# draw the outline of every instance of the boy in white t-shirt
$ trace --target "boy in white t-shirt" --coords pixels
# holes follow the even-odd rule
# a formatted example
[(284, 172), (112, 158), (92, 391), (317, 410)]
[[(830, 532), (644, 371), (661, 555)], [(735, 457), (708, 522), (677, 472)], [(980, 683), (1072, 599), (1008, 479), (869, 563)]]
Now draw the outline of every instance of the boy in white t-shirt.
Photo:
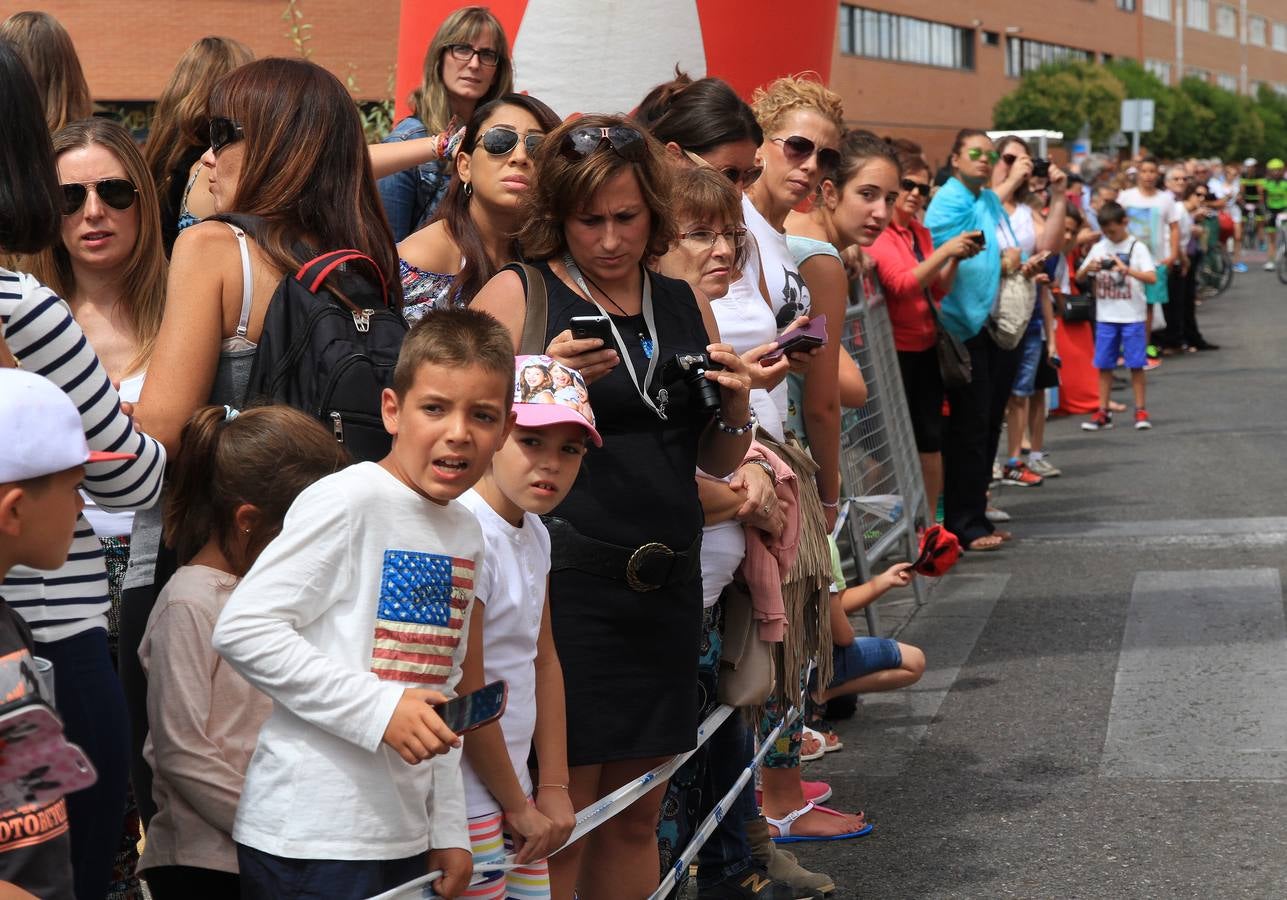
[(1113, 372), (1122, 357), (1131, 373), (1135, 404), (1135, 428), (1141, 430), (1152, 428), (1145, 402), (1145, 377), (1147, 338), (1145, 285), (1155, 284), (1157, 277), (1152, 255), (1145, 243), (1132, 237), (1128, 230), (1126, 211), (1118, 203), (1105, 203), (1098, 214), (1103, 238), (1091, 248), (1078, 272), (1078, 279), (1092, 274), (1096, 306), (1096, 324), (1094, 364), (1099, 371), (1099, 410), (1081, 426), (1084, 430), (1095, 431), (1112, 428), (1109, 400)]
[[(1126, 212), (1130, 234), (1147, 245), (1154, 262), (1156, 277), (1145, 286), (1147, 334), (1151, 336), (1154, 317), (1153, 306), (1168, 303), (1169, 295), (1167, 280), (1170, 267), (1179, 261), (1183, 246), (1179, 234), (1181, 215), (1180, 205), (1172, 195), (1160, 187), (1160, 168), (1157, 158), (1147, 155), (1139, 164), (1137, 187), (1121, 191), (1116, 201)], [(1159, 350), (1149, 340), (1145, 346), (1150, 359), (1149, 368), (1156, 367)]]
[(213, 633), (213, 646), (245, 679), (274, 700), (247, 773), (233, 831), (244, 898), (367, 898), (441, 868), (433, 889), (448, 899), (460, 895), (472, 873), (458, 739), (432, 709), (454, 696), (466, 648), (475, 577), (484, 562), (483, 537), (473, 514), (456, 500), (482, 476), (510, 430), (514, 375), (511, 336), (487, 314), (465, 309), (441, 309), (429, 313), (406, 335), (390, 389), (383, 390), (381, 416), (394, 444), (380, 463), (360, 463), (319, 481), (299, 494), (279, 532), (228, 599)]
[[(523, 403), (517, 386), (513, 404), (516, 424), (485, 475), (460, 501), (476, 514), (484, 536), (486, 561), (479, 574), (460, 691), (469, 692), (501, 678), (508, 682), (508, 706), (500, 721), (471, 733), (466, 741), (464, 775), (469, 826), (475, 865), (500, 862), (512, 848), (521, 867), (508, 873), (490, 872), (463, 895), (471, 900), (501, 900), (507, 896), (535, 900), (552, 896), (546, 857), (564, 845), (576, 822), (569, 794), (563, 678), (551, 628), (547, 585), (550, 568), (550, 536), (540, 518), (560, 504), (577, 478), (588, 440), (602, 446), (589, 404), (580, 402), (576, 388), (585, 388), (581, 374), (543, 355), (517, 357), (516, 373), (532, 366), (546, 371), (556, 384), (565, 381), (570, 392), (556, 391), (552, 403)], [(539, 769), (534, 791), (526, 762), (534, 746)]]

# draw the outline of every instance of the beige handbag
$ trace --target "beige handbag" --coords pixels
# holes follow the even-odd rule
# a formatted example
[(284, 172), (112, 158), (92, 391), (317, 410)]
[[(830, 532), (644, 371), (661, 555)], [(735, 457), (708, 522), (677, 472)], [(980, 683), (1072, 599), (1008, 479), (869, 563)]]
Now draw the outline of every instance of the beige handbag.
[(773, 683), (773, 662), (772, 645), (760, 639), (751, 599), (744, 586), (734, 581), (724, 591), (721, 596), (724, 617), (722, 646), (717, 683), (717, 696), (720, 702), (735, 707), (757, 707), (763, 705), (769, 696)]

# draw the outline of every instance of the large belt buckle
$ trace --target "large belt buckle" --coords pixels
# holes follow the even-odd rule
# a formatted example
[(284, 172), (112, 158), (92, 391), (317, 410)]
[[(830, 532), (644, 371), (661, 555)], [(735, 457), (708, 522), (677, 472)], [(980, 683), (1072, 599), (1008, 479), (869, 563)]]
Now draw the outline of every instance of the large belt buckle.
[(673, 559), (675, 554), (667, 545), (657, 542), (652, 542), (641, 546), (633, 552), (626, 566), (626, 582), (631, 589), (641, 593), (661, 588), (662, 584), (651, 584), (641, 580), (639, 570), (651, 554), (659, 552)]

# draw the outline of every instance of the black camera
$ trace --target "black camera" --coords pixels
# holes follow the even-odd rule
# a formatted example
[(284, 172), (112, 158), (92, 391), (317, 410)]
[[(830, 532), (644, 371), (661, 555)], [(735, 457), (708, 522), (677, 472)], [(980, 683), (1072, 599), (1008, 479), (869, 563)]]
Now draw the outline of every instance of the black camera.
[(705, 377), (705, 372), (723, 369), (721, 365), (710, 360), (705, 353), (677, 354), (664, 364), (661, 371), (663, 383), (669, 385), (681, 381), (688, 387), (694, 410), (709, 412), (717, 412), (721, 405), (719, 386)]
[(1038, 158), (1034, 158), (1031, 175), (1038, 178), (1048, 178), (1051, 164), (1050, 159)]
[(1099, 266), (1101, 270), (1106, 271), (1115, 270), (1118, 262), (1117, 257), (1105, 257), (1100, 260), (1100, 264)]

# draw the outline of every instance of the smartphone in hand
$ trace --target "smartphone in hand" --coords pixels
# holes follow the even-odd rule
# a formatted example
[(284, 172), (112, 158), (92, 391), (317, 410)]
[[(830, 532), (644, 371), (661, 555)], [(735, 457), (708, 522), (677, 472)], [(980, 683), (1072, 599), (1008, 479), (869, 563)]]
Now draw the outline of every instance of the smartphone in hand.
[(507, 702), (507, 683), (503, 680), (497, 680), (473, 692), (458, 697), (435, 707), (435, 712), (452, 731), (458, 735), (474, 730), (500, 718), (505, 710)]

